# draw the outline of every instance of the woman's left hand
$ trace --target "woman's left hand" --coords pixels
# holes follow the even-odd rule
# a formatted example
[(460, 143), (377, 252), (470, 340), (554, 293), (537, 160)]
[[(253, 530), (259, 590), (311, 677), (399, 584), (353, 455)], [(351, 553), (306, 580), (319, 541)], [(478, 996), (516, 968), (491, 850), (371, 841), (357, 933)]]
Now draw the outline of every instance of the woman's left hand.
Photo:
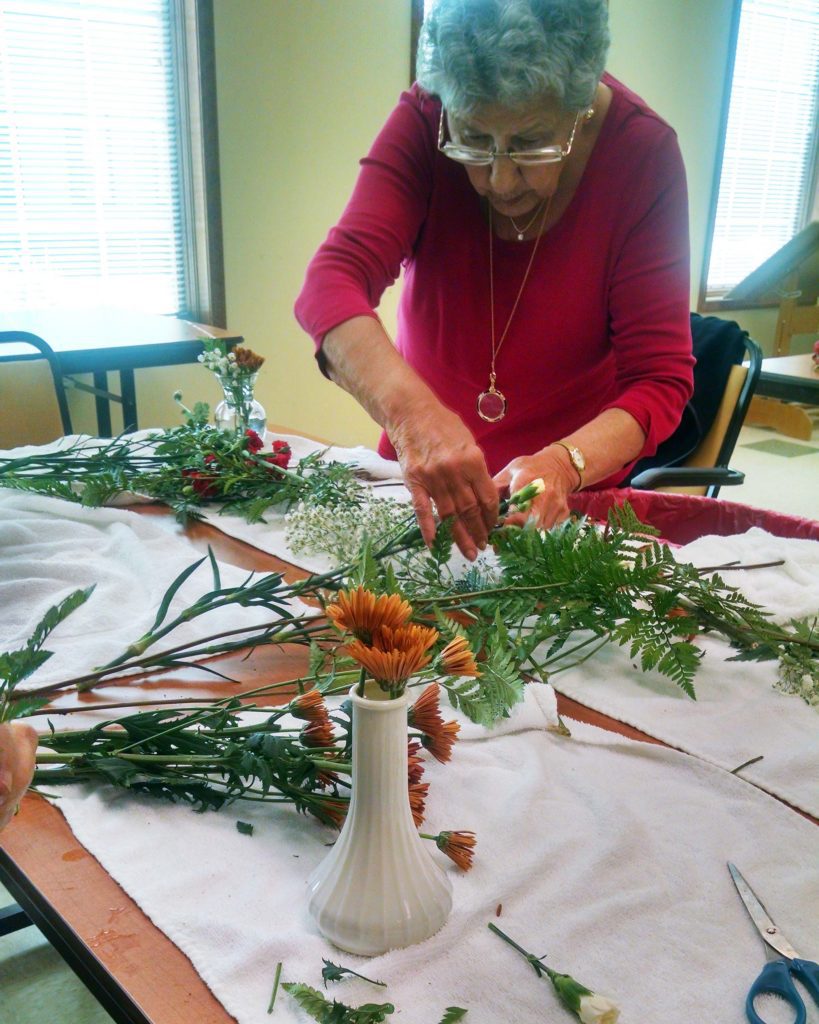
[(558, 446), (550, 446), (530, 456), (521, 456), (514, 459), (493, 478), (501, 493), (505, 495), (515, 493), (533, 480), (541, 478), (546, 489), (535, 498), (528, 512), (509, 514), (504, 522), (511, 525), (522, 525), (530, 518), (534, 520), (538, 528), (546, 529), (569, 517), (568, 497), (578, 485), (578, 473), (571, 464), (565, 451)]
[(37, 746), (37, 733), (29, 724), (15, 722), (0, 724), (0, 831), (11, 820), (19, 803), (31, 781), (35, 765), (35, 754)]

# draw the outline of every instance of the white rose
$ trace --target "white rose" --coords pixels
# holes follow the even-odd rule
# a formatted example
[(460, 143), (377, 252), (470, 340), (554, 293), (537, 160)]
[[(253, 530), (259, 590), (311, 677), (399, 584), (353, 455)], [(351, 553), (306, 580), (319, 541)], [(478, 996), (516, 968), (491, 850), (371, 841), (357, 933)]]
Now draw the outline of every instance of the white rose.
[(584, 1024), (616, 1024), (619, 1018), (619, 1009), (612, 1001), (603, 995), (595, 994), (581, 996), (578, 1012), (579, 1019)]

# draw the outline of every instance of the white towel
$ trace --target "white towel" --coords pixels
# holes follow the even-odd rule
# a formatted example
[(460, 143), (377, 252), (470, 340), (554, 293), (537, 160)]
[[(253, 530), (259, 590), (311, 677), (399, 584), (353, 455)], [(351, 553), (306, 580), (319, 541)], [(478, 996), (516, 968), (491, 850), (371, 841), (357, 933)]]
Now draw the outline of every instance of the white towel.
[[(736, 652), (720, 638), (703, 636), (696, 641), (706, 653), (694, 682), (698, 700), (692, 701), (674, 683), (655, 673), (645, 674), (634, 668), (626, 650), (609, 646), (584, 666), (555, 675), (553, 682), (560, 692), (677, 747), (731, 771), (761, 754), (762, 760), (741, 770), (744, 778), (819, 818), (819, 709), (809, 707), (801, 698), (774, 690), (777, 668), (776, 662), (727, 661)], [(776, 622), (819, 613), (819, 542), (775, 537), (755, 528), (745, 534), (726, 537), (706, 536), (674, 552), (678, 560), (709, 567), (735, 560), (747, 565), (784, 559), (785, 566), (747, 571), (724, 571), (723, 578), (740, 589), (748, 598), (773, 611)]]
[[(306, 882), (336, 834), (281, 805), (239, 804), (205, 815), (108, 789), (65, 789), (58, 804), (76, 835), (160, 928), (184, 951), (224, 1007), (242, 1024), (264, 1024), (277, 961), (283, 961), (282, 979), (321, 987), (322, 957), (349, 966), (390, 985), (382, 990), (353, 979), (330, 987), (327, 994), (351, 1004), (393, 1001), (404, 1024), (435, 1024), (449, 1004), (468, 1008), (473, 1024), (568, 1022), (552, 991), (515, 952), (486, 929), (490, 920), (553, 966), (617, 1000), (624, 1024), (657, 1023), (744, 1024), (744, 995), (765, 961), (763, 947), (731, 883), (725, 861), (734, 860), (797, 949), (808, 957), (818, 954), (819, 830), (787, 807), (737, 778), (677, 752), (632, 741), (574, 722), (572, 739), (549, 733), (551, 698), (547, 688), (532, 686), (503, 733), (492, 734), (470, 727), (448, 766), (430, 763), (426, 830), (473, 829), (479, 834), (475, 868), (465, 875), (450, 865), (454, 889), (454, 910), (443, 931), (420, 945), (365, 961), (332, 948), (317, 932), (307, 912)], [(302, 1024), (307, 1018), (281, 990), (272, 1020)], [(255, 825), (252, 837), (237, 833), (237, 819)], [(777, 1024), (793, 1017), (770, 1015)]]
[[(23, 684), (32, 686), (72, 678), (109, 662), (150, 628), (165, 591), (182, 570), (203, 556), (189, 541), (177, 533), (170, 517), (160, 526), (156, 520), (118, 509), (92, 509), (46, 496), (0, 489), (0, 652), (23, 646), (44, 613), (74, 590), (97, 585), (89, 600), (64, 620), (43, 645), (55, 654)], [(277, 618), (274, 613), (257, 608), (230, 607), (207, 613), (178, 628), (155, 647), (157, 651), (218, 632)], [(169, 619), (212, 587), (212, 573), (207, 559), (178, 592), (169, 611)], [(232, 566), (221, 567), (222, 586), (240, 585), (250, 573)], [(308, 610), (300, 601), (292, 606), (296, 611)]]

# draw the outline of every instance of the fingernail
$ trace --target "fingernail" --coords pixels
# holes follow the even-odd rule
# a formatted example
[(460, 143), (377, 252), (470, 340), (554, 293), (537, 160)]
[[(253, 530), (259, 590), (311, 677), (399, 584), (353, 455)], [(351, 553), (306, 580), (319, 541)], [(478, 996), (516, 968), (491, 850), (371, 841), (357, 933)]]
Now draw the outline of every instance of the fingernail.
[(474, 561), (477, 557), (478, 552), (474, 547), (467, 550), (466, 556), (469, 561)]

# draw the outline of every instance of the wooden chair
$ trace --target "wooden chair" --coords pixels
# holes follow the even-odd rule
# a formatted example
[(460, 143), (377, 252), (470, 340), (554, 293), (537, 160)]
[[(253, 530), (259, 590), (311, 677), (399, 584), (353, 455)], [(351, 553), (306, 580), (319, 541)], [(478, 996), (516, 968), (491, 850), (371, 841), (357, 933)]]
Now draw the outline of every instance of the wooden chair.
[(691, 314), (693, 352), (698, 361), (694, 373), (694, 394), (686, 409), (679, 427), (671, 437), (660, 445), (656, 454), (638, 462), (627, 484), (637, 488), (717, 497), (721, 486), (735, 486), (744, 482), (744, 474), (728, 467), (761, 371), (762, 350), (736, 322)]
[(49, 368), (60, 419), (63, 434), (73, 434), (71, 419), (62, 375), (57, 357), (49, 345), (39, 336), (23, 331), (1, 331), (0, 336), (0, 346), (7, 345), (26, 345), (37, 350), (37, 354), (27, 352), (18, 354), (5, 358), (0, 349), (0, 363), (12, 360), (20, 361), (36, 359), (44, 359), (47, 363)]

